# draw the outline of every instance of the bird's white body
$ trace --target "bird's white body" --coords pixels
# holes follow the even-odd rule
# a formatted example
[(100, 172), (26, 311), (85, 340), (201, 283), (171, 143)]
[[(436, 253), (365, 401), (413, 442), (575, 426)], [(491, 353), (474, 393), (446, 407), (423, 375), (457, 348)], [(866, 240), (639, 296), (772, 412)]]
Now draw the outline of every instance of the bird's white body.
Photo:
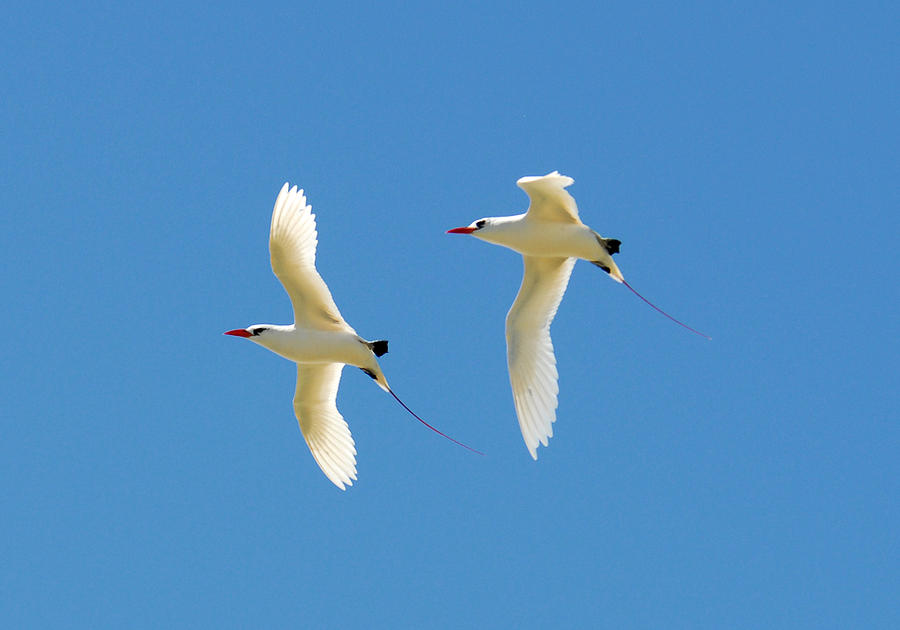
[(449, 232), (470, 234), (482, 240), (509, 248), (523, 255), (524, 273), (521, 288), (506, 318), (508, 367), (515, 406), (522, 436), (531, 455), (536, 460), (538, 444), (548, 445), (556, 418), (558, 387), (558, 373), (549, 329), (565, 291), (576, 259), (585, 259), (602, 268), (617, 282), (624, 282), (624, 278), (611, 256), (618, 251), (619, 241), (605, 239), (581, 222), (574, 199), (565, 190), (574, 180), (555, 171), (544, 176), (522, 178), (516, 183), (531, 197), (527, 213), (505, 217), (490, 217), (476, 221), (465, 228), (457, 228)]
[(342, 490), (357, 478), (354, 442), (348, 426), (335, 405), (343, 365), (352, 365), (360, 368), (417, 420), (440, 435), (476, 453), (481, 453), (441, 432), (417, 415), (391, 390), (376, 358), (387, 352), (388, 341), (366, 341), (341, 316), (328, 288), (315, 268), (317, 237), (315, 218), (302, 191), (285, 183), (278, 196), (273, 210), (269, 243), (272, 269), (291, 299), (295, 322), (290, 325), (255, 324), (245, 329), (230, 330), (224, 334), (247, 338), (281, 356), (297, 363), (297, 380), (294, 401), (294, 411), (304, 438), (316, 462), (327, 477)]
[(315, 267), (317, 238), (315, 218), (302, 191), (285, 183), (274, 205), (270, 234), (270, 253), (272, 268), (291, 299), (295, 321), (290, 325), (259, 324), (225, 333), (246, 338), (297, 364), (297, 382), (294, 400), (294, 410), (303, 435), (315, 460), (328, 478), (342, 490), (356, 479), (356, 449), (348, 426), (335, 405), (343, 365), (351, 365), (364, 369), (384, 391), (391, 392), (372, 347), (382, 343), (384, 353), (388, 342), (369, 342), (360, 337), (341, 315), (327, 287)]
[(493, 224), (471, 234), (482, 240), (509, 248), (525, 256), (548, 257), (571, 257), (594, 261), (603, 259), (609, 255), (597, 239), (596, 234), (587, 226), (580, 222), (574, 223), (552, 221), (531, 217), (526, 213), (514, 216), (493, 218)]
[(265, 325), (269, 330), (257, 340), (258, 344), (283, 357), (299, 364), (319, 364), (338, 363), (351, 365), (380, 374), (380, 369), (371, 349), (367, 346), (367, 342), (354, 332), (326, 331), (289, 325)]

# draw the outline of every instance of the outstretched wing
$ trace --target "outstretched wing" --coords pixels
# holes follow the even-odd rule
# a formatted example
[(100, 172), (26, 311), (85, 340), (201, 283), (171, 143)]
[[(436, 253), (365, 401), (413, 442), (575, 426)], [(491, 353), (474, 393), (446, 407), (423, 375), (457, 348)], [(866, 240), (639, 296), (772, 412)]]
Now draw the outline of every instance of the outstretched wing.
[(571, 177), (560, 175), (556, 170), (544, 176), (532, 176), (520, 178), (516, 184), (529, 195), (530, 204), (526, 217), (542, 221), (581, 224), (575, 199), (564, 189), (575, 182)]
[(354, 332), (341, 315), (328, 288), (315, 268), (317, 237), (315, 218), (302, 190), (285, 183), (276, 200), (272, 217), (269, 245), (272, 269), (284, 287), (291, 300), (296, 324), (301, 327)]
[(327, 477), (342, 490), (357, 478), (355, 457), (356, 450), (348, 425), (336, 407), (336, 397), (343, 367), (342, 363), (298, 365), (298, 374), (294, 402), (294, 409), (304, 438), (316, 462)]
[(548, 439), (553, 436), (552, 424), (556, 419), (558, 384), (558, 373), (549, 328), (565, 292), (576, 258), (549, 258), (525, 256), (523, 281), (518, 294), (507, 316), (506, 328), (509, 374), (518, 419), (523, 438), (532, 457), (536, 460), (538, 443), (548, 446)]

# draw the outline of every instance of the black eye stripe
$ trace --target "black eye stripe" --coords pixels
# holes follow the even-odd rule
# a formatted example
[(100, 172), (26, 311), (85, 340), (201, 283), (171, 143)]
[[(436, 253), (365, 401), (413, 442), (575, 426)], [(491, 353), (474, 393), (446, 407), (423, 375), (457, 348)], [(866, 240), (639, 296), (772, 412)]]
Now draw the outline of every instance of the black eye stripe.
[(479, 229), (483, 227), (485, 225), (486, 221), (484, 220), (480, 220), (476, 222), (476, 228)]

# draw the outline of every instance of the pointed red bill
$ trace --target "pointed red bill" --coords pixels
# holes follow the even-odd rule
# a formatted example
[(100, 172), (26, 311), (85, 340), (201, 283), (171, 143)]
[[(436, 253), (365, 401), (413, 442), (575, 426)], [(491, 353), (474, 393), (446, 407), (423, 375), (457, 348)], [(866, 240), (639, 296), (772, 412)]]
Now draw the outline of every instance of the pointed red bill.
[(245, 329), (236, 329), (228, 331), (222, 334), (242, 337), (249, 337), (253, 335)]

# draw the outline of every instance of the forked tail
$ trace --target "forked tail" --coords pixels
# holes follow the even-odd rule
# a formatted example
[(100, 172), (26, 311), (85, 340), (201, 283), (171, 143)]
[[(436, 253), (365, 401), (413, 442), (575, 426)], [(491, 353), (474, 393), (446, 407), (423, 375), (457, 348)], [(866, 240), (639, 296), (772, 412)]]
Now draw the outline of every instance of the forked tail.
[(696, 334), (711, 340), (712, 338), (708, 335), (692, 328), (681, 322), (659, 308), (644, 297), (639, 293), (626, 281), (622, 278), (621, 282), (638, 297), (654, 309), (677, 324)]

